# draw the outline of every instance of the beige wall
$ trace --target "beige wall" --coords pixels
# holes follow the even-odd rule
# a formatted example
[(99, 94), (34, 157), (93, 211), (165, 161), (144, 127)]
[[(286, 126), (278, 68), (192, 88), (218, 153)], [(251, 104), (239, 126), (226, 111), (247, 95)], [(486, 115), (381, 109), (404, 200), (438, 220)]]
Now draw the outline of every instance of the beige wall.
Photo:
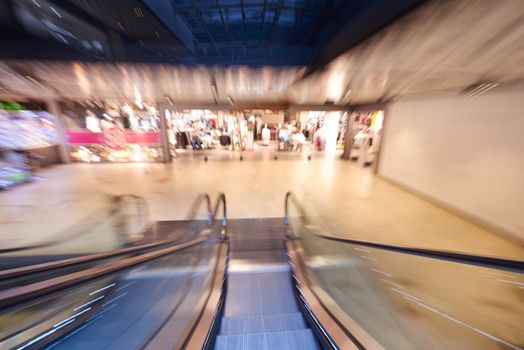
[(479, 222), (524, 240), (524, 90), (515, 89), (488, 93), (469, 101), (463, 97), (455, 95), (402, 99), (392, 105), (387, 111), (381, 158), (378, 173), (382, 176), (429, 197), (444, 205), (457, 210)]

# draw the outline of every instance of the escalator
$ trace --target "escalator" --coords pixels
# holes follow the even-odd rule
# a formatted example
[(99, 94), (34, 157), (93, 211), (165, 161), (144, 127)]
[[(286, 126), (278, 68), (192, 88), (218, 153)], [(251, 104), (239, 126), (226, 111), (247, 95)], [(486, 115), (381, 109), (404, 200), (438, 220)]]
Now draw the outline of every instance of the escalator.
[(271, 349), (399, 349), (523, 349), (524, 306), (519, 292), (524, 285), (522, 261), (504, 261), (491, 257), (479, 257), (402, 247), (386, 247), (368, 242), (359, 242), (328, 236), (333, 228), (321, 218), (307, 201), (286, 195), (285, 218), (243, 219), (227, 219), (225, 195), (221, 194), (213, 208), (207, 195), (194, 208), (190, 237), (183, 243), (157, 249), (121, 260), (107, 262), (86, 270), (0, 293), (0, 349), (214, 349), (218, 350)]
[(287, 194), (284, 219), (249, 219), (229, 220), (230, 246), (228, 263), (225, 269), (223, 284), (217, 282), (186, 341), (178, 343), (176, 349), (376, 349), (412, 350), (463, 349), (524, 349), (524, 304), (519, 294), (524, 286), (524, 261), (408, 247), (391, 246), (330, 236), (335, 229), (319, 215), (310, 201)]
[[(41, 349), (49, 346), (80, 349), (115, 348), (119, 349), (139, 346), (142, 341), (146, 343), (168, 314), (163, 314), (166, 310), (174, 312), (171, 316), (178, 317), (176, 311), (182, 302), (191, 302), (191, 296), (200, 294), (200, 286), (212, 273), (211, 265), (216, 261), (216, 251), (222, 222), (218, 223), (219, 230), (213, 230), (210, 218), (211, 211), (209, 195), (200, 195), (191, 209), (184, 236), (176, 241), (165, 242), (133, 253), (123, 257), (99, 260), (91, 267), (77, 269), (76, 264), (70, 267), (78, 271), (55, 276), (53, 270), (48, 279), (42, 279), (40, 274), (35, 282), (0, 291), (0, 349)], [(124, 344), (118, 341), (119, 335), (125, 339)], [(82, 335), (87, 337), (85, 343), (81, 339)], [(133, 341), (129, 341), (131, 333)], [(99, 321), (109, 321), (103, 324)]]
[(220, 327), (214, 346), (214, 350), (269, 349), (291, 349), (312, 350), (320, 348), (315, 336), (302, 315), (296, 302), (290, 277), (290, 271), (284, 248), (285, 228), (281, 219), (251, 220), (230, 220), (231, 242), (229, 264), (227, 274), (227, 291), (224, 309)]
[[(195, 224), (195, 208), (205, 197), (198, 197), (187, 216), (193, 220), (161, 221), (152, 223), (149, 219), (147, 203), (143, 198), (130, 194), (109, 197), (112, 207), (107, 215), (98, 220), (85, 220), (79, 223), (80, 229), (75, 229), (57, 236), (50, 240), (26, 246), (11, 247), (0, 250), (0, 291), (33, 283), (87, 269), (103, 263), (147, 253), (157, 249), (182, 243), (194, 238), (194, 230), (191, 226)], [(112, 249), (103, 248), (100, 252), (87, 253), (91, 250), (101, 250), (98, 246), (99, 239), (101, 235), (115, 239), (118, 235), (120, 242)], [(86, 252), (82, 254), (63, 254), (71, 246), (81, 247)]]

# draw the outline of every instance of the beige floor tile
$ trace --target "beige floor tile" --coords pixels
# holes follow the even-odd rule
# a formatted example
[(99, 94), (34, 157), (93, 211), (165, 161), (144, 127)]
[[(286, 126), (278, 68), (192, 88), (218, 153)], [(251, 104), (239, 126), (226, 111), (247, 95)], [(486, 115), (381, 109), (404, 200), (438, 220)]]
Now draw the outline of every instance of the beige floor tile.
[(42, 181), (20, 186), (0, 194), (0, 245), (8, 245), (51, 237), (100, 209), (104, 194), (118, 194), (133, 193), (143, 197), (149, 202), (151, 220), (166, 220), (185, 219), (197, 193), (208, 192), (214, 199), (220, 190), (227, 194), (229, 218), (263, 217), (283, 217), (284, 195), (286, 191), (293, 190), (297, 193), (308, 193), (321, 215), (335, 228), (333, 233), (349, 237), (395, 244), (455, 250), (524, 259), (523, 245), (487, 231), (374, 176), (370, 168), (363, 168), (354, 163), (342, 161), (335, 157), (315, 155), (310, 162), (304, 156), (280, 154), (277, 162), (266, 154), (262, 157), (246, 153), (244, 162), (238, 161), (238, 155), (212, 155), (206, 163), (201, 154), (196, 156), (184, 155), (168, 165), (158, 164), (77, 164), (58, 166), (41, 172)]

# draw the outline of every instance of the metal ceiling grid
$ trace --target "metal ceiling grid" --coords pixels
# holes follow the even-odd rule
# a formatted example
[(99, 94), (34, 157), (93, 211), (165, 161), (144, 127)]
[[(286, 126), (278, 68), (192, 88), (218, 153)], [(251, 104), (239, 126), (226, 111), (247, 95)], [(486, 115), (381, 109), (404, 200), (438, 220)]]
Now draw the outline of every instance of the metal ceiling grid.
[(197, 59), (209, 63), (237, 64), (306, 65), (310, 62), (317, 46), (316, 31), (320, 15), (325, 9), (325, 1), (304, 0), (170, 0), (173, 10), (182, 16), (193, 33), (197, 48), (196, 53)]

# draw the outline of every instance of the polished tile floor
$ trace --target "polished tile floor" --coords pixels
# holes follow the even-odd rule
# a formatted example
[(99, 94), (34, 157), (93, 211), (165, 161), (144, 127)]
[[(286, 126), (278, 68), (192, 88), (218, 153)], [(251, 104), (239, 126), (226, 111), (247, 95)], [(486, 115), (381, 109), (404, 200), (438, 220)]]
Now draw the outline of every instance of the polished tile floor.
[(74, 164), (57, 166), (40, 172), (41, 180), (19, 186), (0, 194), (0, 246), (12, 246), (45, 240), (76, 227), (78, 222), (85, 224), (104, 216), (109, 211), (105, 194), (119, 194), (132, 193), (144, 197), (149, 203), (151, 220), (166, 220), (185, 219), (197, 192), (209, 192), (214, 198), (219, 191), (226, 192), (228, 204), (228, 216), (234, 218), (283, 217), (284, 195), (290, 189), (300, 194), (305, 193), (332, 228), (332, 233), (359, 239), (414, 246), (453, 250), (524, 259), (524, 248), (522, 244), (485, 230), (373, 175), (372, 168), (363, 168), (360, 164), (339, 160), (338, 154), (326, 155), (312, 152), (312, 160), (307, 159), (308, 153), (277, 153), (269, 148), (263, 152), (245, 153), (241, 162), (239, 153), (226, 152), (196, 153), (190, 152), (181, 154), (170, 164)]

